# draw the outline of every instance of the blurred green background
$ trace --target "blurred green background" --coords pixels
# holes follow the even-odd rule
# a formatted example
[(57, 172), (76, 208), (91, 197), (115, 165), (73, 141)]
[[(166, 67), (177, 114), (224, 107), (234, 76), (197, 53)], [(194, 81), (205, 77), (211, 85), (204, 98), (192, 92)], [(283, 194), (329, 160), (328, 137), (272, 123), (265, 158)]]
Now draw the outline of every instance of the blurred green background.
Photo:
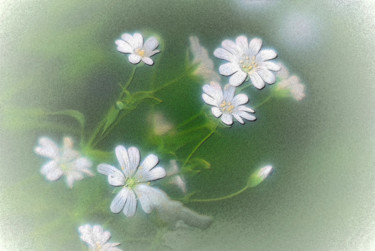
[[(306, 98), (300, 102), (289, 99), (275, 99), (256, 110), (257, 122), (237, 125), (230, 129), (222, 129), (205, 143), (196, 155), (210, 162), (212, 167), (187, 180), (189, 191), (199, 191), (196, 197), (205, 198), (222, 196), (236, 191), (242, 187), (251, 171), (266, 164), (273, 164), (275, 172), (259, 186), (232, 199), (219, 202), (186, 204), (189, 208), (214, 217), (214, 223), (206, 230), (183, 228), (165, 233), (166, 244), (174, 250), (369, 250), (375, 249), (375, 181), (374, 89), (375, 69), (374, 5), (368, 1), (337, 0), (233, 1), (206, 0), (202, 1), (143, 0), (105, 1), (9, 1), (0, 1), (0, 246), (2, 250), (82, 250), (77, 227), (84, 223), (100, 224), (112, 233), (113, 242), (121, 242), (124, 250), (146, 250), (150, 247), (134, 240), (133, 236), (146, 237), (155, 233), (150, 219), (142, 213), (131, 219), (110, 213), (109, 206), (113, 196), (104, 176), (77, 182), (71, 191), (63, 182), (46, 182), (38, 172), (44, 160), (32, 152), (39, 136), (47, 136), (59, 143), (64, 135), (72, 135), (78, 142), (76, 121), (58, 117), (41, 118), (42, 110), (76, 109), (84, 113), (89, 131), (115, 100), (118, 83), (126, 81), (131, 68), (126, 57), (116, 51), (114, 42), (122, 33), (139, 31), (158, 35), (164, 42), (160, 60), (152, 67), (140, 67), (135, 79), (136, 87), (148, 88), (154, 71), (157, 84), (175, 78), (183, 70), (189, 35), (197, 35), (211, 55), (224, 39), (233, 39), (241, 34), (262, 38), (265, 47), (274, 48), (291, 73), (298, 75), (306, 87)], [(157, 106), (175, 125), (195, 114), (203, 104), (200, 85), (183, 82), (158, 96), (165, 102)], [(142, 149), (143, 157), (154, 149), (144, 142), (148, 129), (146, 117), (149, 105), (145, 104), (129, 115), (119, 129), (98, 147), (111, 152), (117, 144), (134, 145)], [(251, 107), (262, 101), (273, 88), (268, 86), (261, 91), (247, 88)], [(106, 212), (91, 210), (99, 204), (106, 208)], [(215, 60), (216, 70), (222, 61)], [(162, 160), (160, 164), (167, 165), (168, 160)]]

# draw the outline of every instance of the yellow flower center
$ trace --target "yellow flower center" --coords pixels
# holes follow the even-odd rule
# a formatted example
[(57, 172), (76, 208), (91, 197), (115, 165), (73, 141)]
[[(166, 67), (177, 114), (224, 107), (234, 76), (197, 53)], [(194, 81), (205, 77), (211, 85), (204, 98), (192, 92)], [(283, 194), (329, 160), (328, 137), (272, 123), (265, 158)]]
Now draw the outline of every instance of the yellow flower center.
[(97, 241), (96, 246), (94, 250), (96, 251), (100, 251), (102, 248), (102, 247), (101, 243), (98, 242)]
[(131, 177), (127, 179), (126, 182), (125, 187), (132, 189), (137, 184), (137, 180), (135, 178)]
[(135, 51), (135, 53), (141, 57), (144, 57), (145, 55), (145, 50), (143, 49), (137, 48)]
[(220, 107), (223, 113), (224, 112), (232, 113), (235, 107), (234, 106), (231, 102), (227, 102), (225, 99), (220, 105)]
[(253, 55), (250, 61), (250, 59), (247, 55), (245, 58), (245, 59), (240, 60), (240, 62), (239, 63), (243, 71), (248, 72), (249, 72), (259, 66), (257, 64), (256, 61), (256, 57), (254, 56)]

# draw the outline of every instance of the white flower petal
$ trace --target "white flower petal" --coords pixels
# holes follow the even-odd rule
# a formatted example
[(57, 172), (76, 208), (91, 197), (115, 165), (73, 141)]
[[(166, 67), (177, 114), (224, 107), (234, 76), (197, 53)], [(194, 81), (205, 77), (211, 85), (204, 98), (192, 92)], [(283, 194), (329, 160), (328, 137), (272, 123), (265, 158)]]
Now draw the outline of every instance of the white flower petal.
[(237, 107), (238, 112), (239, 111), (242, 111), (254, 113), (255, 111), (252, 109), (246, 106), (241, 105)]
[(231, 102), (234, 96), (235, 91), (235, 87), (229, 84), (228, 84), (224, 86), (224, 91), (223, 96), (224, 100)]
[(59, 179), (63, 175), (63, 171), (59, 168), (57, 168), (52, 170), (51, 170), (45, 175), (47, 179), (47, 180), (51, 181), (55, 181)]
[(248, 41), (246, 37), (244, 36), (240, 36), (236, 38), (236, 45), (241, 49), (243, 53), (246, 53), (247, 52), (249, 48), (248, 45)]
[(215, 117), (220, 117), (222, 114), (221, 110), (217, 107), (213, 107), (212, 106), (211, 111)]
[(232, 115), (227, 113), (224, 113), (221, 117), (221, 119), (223, 122), (224, 123), (228, 125), (234, 124), (233, 123)]
[(156, 180), (162, 178), (166, 176), (166, 171), (161, 167), (156, 167), (150, 170), (143, 169), (139, 170), (135, 176), (136, 179), (140, 182), (146, 182)]
[(154, 63), (152, 59), (148, 57), (142, 57), (142, 61), (146, 64), (149, 65), (153, 65)]
[(266, 69), (262, 68), (259, 68), (256, 70), (259, 75), (264, 81), (265, 82), (269, 84), (271, 84), (275, 82), (276, 78), (274, 74), (270, 71)]
[(210, 105), (215, 106), (217, 105), (217, 101), (211, 97), (204, 93), (203, 95), (202, 93), (202, 99), (203, 99), (205, 103)]
[(148, 214), (151, 213), (152, 209), (151, 200), (150, 202), (149, 195), (149, 185), (139, 184), (134, 189), (135, 192), (139, 201), (144, 212)]
[(133, 48), (126, 42), (122, 40), (116, 40), (115, 42), (117, 46), (117, 50), (120, 52), (125, 53), (131, 53), (133, 52)]
[(238, 48), (237, 46), (233, 41), (229, 40), (224, 40), (222, 43), (222, 47), (226, 50), (232, 54), (236, 55), (237, 53), (238, 55)]
[(77, 159), (73, 162), (73, 165), (77, 168), (75, 169), (80, 170), (82, 171), (88, 169), (92, 167), (92, 162), (88, 159), (84, 157), (81, 157)]
[(232, 104), (237, 107), (237, 106), (247, 103), (248, 101), (249, 100), (247, 95), (243, 94), (239, 94), (235, 96), (232, 101)]
[(40, 174), (46, 175), (50, 172), (54, 171), (54, 170), (59, 168), (58, 162), (57, 162), (53, 160), (51, 161), (50, 161), (43, 165), (40, 171), (42, 173)]
[(130, 191), (129, 189), (127, 197), (123, 211), (123, 212), (127, 217), (131, 217), (134, 216), (136, 209), (137, 201), (134, 193), (131, 189)]
[(244, 122), (240, 116), (238, 114), (234, 113), (233, 112), (233, 116), (236, 120), (242, 124), (244, 124)]
[(143, 47), (143, 37), (140, 33), (136, 33), (133, 35), (134, 41), (134, 49), (141, 48)]
[(129, 35), (131, 34), (126, 33), (122, 35), (121, 38), (122, 39), (126, 42), (134, 49), (136, 48), (135, 46), (135, 42), (133, 36)]
[(238, 86), (242, 84), (245, 80), (247, 76), (247, 74), (245, 72), (239, 71), (237, 72), (230, 77), (230, 79), (229, 83), (234, 86)]
[(130, 54), (128, 58), (130, 63), (134, 64), (138, 64), (141, 60), (142, 58), (138, 55), (134, 54)]
[(141, 165), (143, 169), (148, 171), (155, 167), (159, 161), (158, 157), (156, 155), (152, 154), (151, 154), (147, 156)]
[(240, 70), (238, 64), (232, 63), (227, 63), (225, 64), (224, 64), (219, 67), (219, 71), (221, 75), (227, 76), (231, 75), (236, 72)]
[(270, 61), (265, 61), (267, 62), (263, 62), (261, 65), (269, 70), (274, 71), (280, 71), (281, 67), (275, 63), (274, 63)]
[(270, 60), (275, 58), (277, 57), (277, 53), (273, 50), (269, 49), (265, 49), (261, 50), (257, 56), (257, 58), (258, 58), (262, 61)]
[(238, 111), (237, 114), (243, 118), (247, 120), (253, 121), (257, 119), (256, 118), (254, 115), (249, 114), (246, 112), (242, 111)]
[(155, 37), (151, 37), (149, 38), (148, 38), (144, 44), (144, 48), (148, 51), (150, 51), (150, 52), (157, 48), (159, 45), (159, 43)]
[(125, 179), (124, 175), (121, 171), (114, 167), (110, 165), (106, 164), (100, 164), (98, 167), (98, 172), (100, 173), (108, 176), (108, 183), (114, 186), (120, 186), (125, 184)]
[[(282, 63), (280, 62), (276, 64), (279, 66), (280, 70), (278, 70), (277, 75), (277, 77), (284, 79), (287, 79), (289, 76), (289, 72), (288, 68)], [(274, 70), (271, 68), (267, 67), (267, 64), (266, 67), (271, 70)], [(272, 63), (270, 62), (263, 62), (266, 63)]]
[(125, 147), (121, 145), (120, 145), (115, 148), (115, 150), (116, 156), (121, 168), (123, 171), (126, 177), (129, 177), (130, 171), (130, 163), (128, 153)]
[(217, 48), (214, 52), (214, 55), (218, 58), (226, 60), (231, 62), (235, 61), (236, 57), (226, 50), (221, 48)]
[(128, 149), (129, 165), (129, 177), (133, 176), (133, 175), (137, 169), (139, 165), (140, 159), (140, 155), (139, 150), (135, 147), (131, 147)]
[(207, 84), (203, 86), (203, 91), (214, 99), (215, 101), (220, 102), (223, 98), (223, 92), (220, 84), (216, 82), (212, 81), (208, 86)]
[(249, 44), (249, 48), (251, 55), (256, 55), (258, 53), (262, 46), (262, 40), (258, 38), (255, 38), (251, 40)]
[(155, 50), (153, 51), (148, 53), (148, 57), (150, 57), (160, 52), (160, 50)]
[(131, 190), (128, 189), (124, 187), (115, 197), (111, 203), (110, 208), (112, 213), (117, 213), (121, 212), (121, 211), (124, 207), (126, 201), (127, 201)]
[(254, 73), (250, 74), (250, 78), (252, 83), (256, 88), (261, 89), (263, 88), (265, 84), (264, 83), (263, 79), (259, 76), (257, 72), (252, 72)]
[(45, 157), (53, 159), (59, 156), (59, 149), (57, 145), (50, 139), (46, 137), (43, 137), (38, 140), (39, 145), (34, 150), (37, 154), (42, 156)]

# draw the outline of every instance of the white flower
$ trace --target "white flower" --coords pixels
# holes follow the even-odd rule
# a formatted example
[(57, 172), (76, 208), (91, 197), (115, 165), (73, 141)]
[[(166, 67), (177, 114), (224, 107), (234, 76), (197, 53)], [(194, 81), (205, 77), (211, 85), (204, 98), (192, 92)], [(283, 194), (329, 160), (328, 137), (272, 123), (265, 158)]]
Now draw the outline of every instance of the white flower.
[(122, 250), (116, 247), (117, 246), (121, 244), (119, 243), (108, 243), (108, 241), (111, 237), (111, 233), (107, 231), (103, 232), (103, 228), (99, 225), (95, 225), (92, 227), (88, 224), (81, 226), (78, 229), (81, 235), (80, 237), (83, 241), (87, 243), (90, 249), (90, 250), (97, 251), (120, 251)]
[(140, 159), (140, 154), (138, 149), (134, 147), (130, 147), (127, 151), (124, 146), (117, 146), (115, 152), (122, 171), (108, 164), (100, 164), (98, 167), (98, 172), (108, 176), (108, 182), (113, 186), (122, 186), (121, 191), (117, 193), (110, 206), (111, 211), (114, 213), (118, 213), (122, 210), (125, 215), (129, 217), (133, 216), (136, 210), (137, 202), (136, 195), (140, 203), (144, 212), (149, 213), (152, 211), (153, 205), (151, 204), (149, 196), (151, 187), (147, 183), (150, 181), (159, 179), (165, 177), (166, 173), (162, 167), (155, 167), (159, 161), (156, 155), (151, 154), (147, 156), (141, 165), (139, 165)]
[(225, 86), (223, 91), (220, 85), (216, 82), (211, 82), (209, 85), (207, 84), (203, 86), (203, 92), (202, 97), (205, 102), (206, 103), (212, 106), (211, 110), (215, 117), (220, 117), (221, 115), (221, 119), (225, 124), (230, 125), (234, 122), (232, 116), (242, 124), (244, 123), (243, 118), (252, 121), (256, 119), (256, 118), (248, 112), (253, 113), (255, 111), (243, 105), (249, 101), (247, 95), (243, 94), (239, 94), (234, 97), (235, 91), (235, 87), (228, 85)]
[(287, 68), (284, 64), (280, 63), (281, 70), (280, 71), (276, 76), (281, 78), (281, 80), (279, 84), (278, 84), (276, 89), (280, 94), (280, 96), (287, 96), (291, 95), (294, 99), (298, 101), (302, 100), (305, 96), (305, 87), (300, 81), (299, 77), (298, 77), (294, 75), (290, 76)]
[(174, 129), (174, 125), (169, 121), (167, 120), (162, 112), (156, 111), (149, 115), (149, 122), (150, 122), (152, 126), (152, 130), (154, 134), (160, 136), (166, 134)]
[(190, 48), (191, 52), (193, 55), (193, 64), (199, 64), (197, 69), (195, 70), (194, 74), (200, 76), (207, 81), (218, 81), (220, 80), (220, 76), (214, 71), (214, 65), (213, 61), (209, 58), (208, 54), (207, 49), (206, 49), (200, 45), (198, 37), (194, 36), (190, 36), (189, 38), (190, 42)]
[(150, 37), (144, 44), (143, 37), (140, 33), (134, 33), (133, 36), (127, 33), (126, 33), (121, 36), (121, 39), (115, 41), (117, 46), (117, 50), (122, 53), (130, 54), (128, 58), (131, 64), (138, 64), (141, 60), (145, 63), (149, 65), (153, 65), (153, 61), (150, 57), (160, 52), (159, 50), (155, 50), (159, 45), (159, 43), (155, 37)]
[(37, 154), (47, 158), (52, 159), (44, 165), (43, 165), (40, 171), (45, 176), (47, 180), (52, 181), (56, 181), (64, 175), (66, 176), (66, 183), (72, 189), (74, 181), (83, 179), (85, 174), (92, 176), (94, 176), (90, 169), (92, 165), (91, 161), (85, 157), (81, 157), (80, 153), (73, 149), (73, 140), (67, 136), (63, 140), (63, 147), (59, 148), (52, 140), (46, 137), (42, 137), (38, 140), (39, 144), (34, 150)]
[(183, 179), (179, 174), (179, 168), (176, 160), (171, 160), (170, 163), (170, 167), (166, 175), (171, 177), (170, 183), (177, 186), (185, 195), (187, 191), (186, 184)]
[(259, 169), (256, 173), (257, 177), (261, 179), (262, 180), (263, 180), (268, 177), (268, 176), (271, 172), (273, 168), (271, 165), (266, 165), (268, 166), (265, 166)]
[(223, 48), (219, 48), (214, 51), (214, 55), (219, 58), (229, 61), (229, 63), (226, 63), (220, 66), (219, 70), (220, 74), (227, 76), (231, 75), (229, 83), (234, 86), (240, 86), (246, 79), (248, 75), (252, 83), (256, 88), (261, 89), (265, 86), (265, 83), (271, 84), (275, 82), (275, 74), (271, 71), (276, 71), (280, 70), (280, 66), (268, 60), (276, 58), (277, 56), (276, 51), (269, 49), (260, 50), (262, 45), (262, 40), (258, 38), (254, 38), (248, 44), (248, 39), (244, 36), (237, 37), (235, 43), (229, 40), (225, 40), (221, 43)]

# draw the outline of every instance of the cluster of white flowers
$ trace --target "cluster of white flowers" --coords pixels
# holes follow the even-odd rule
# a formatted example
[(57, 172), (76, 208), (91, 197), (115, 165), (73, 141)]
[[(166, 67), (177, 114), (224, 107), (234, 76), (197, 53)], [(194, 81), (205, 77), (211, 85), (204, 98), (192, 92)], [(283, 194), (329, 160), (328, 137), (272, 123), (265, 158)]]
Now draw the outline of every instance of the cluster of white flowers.
[(52, 160), (43, 165), (40, 171), (49, 181), (55, 181), (59, 179), (64, 175), (66, 178), (66, 183), (72, 189), (74, 181), (83, 179), (85, 174), (90, 176), (94, 176), (90, 169), (92, 165), (91, 161), (85, 157), (81, 157), (80, 153), (73, 149), (73, 140), (69, 137), (65, 137), (63, 140), (63, 147), (59, 148), (52, 140), (46, 137), (39, 138), (39, 145), (34, 149), (35, 153)]
[[(207, 81), (203, 86), (202, 100), (211, 107), (211, 112), (216, 118), (220, 118), (223, 123), (229, 126), (233, 124), (233, 118), (243, 125), (245, 120), (252, 121), (257, 120), (253, 114), (255, 111), (246, 105), (249, 101), (248, 95), (242, 93), (236, 94), (236, 88), (248, 79), (256, 88), (261, 89), (267, 84), (273, 84), (276, 80), (275, 72), (279, 71), (277, 77), (282, 81), (277, 85), (277, 90), (287, 90), (295, 99), (300, 100), (305, 96), (304, 87), (296, 76), (290, 76), (286, 67), (282, 64), (277, 64), (271, 61), (277, 57), (276, 51), (269, 49), (262, 49), (262, 40), (256, 37), (249, 42), (246, 36), (238, 36), (235, 41), (225, 40), (221, 43), (222, 48), (217, 48), (214, 52), (215, 57), (229, 61), (218, 68), (221, 75), (230, 76), (229, 83), (223, 87), (219, 82), (221, 78), (214, 70), (214, 64), (208, 55), (207, 49), (201, 46), (196, 36), (190, 36), (190, 47), (193, 58), (192, 65), (196, 67), (193, 73)], [(121, 188), (112, 201), (110, 207), (111, 212), (116, 213), (122, 212), (128, 217), (134, 216), (137, 210), (138, 200), (144, 212), (148, 214), (157, 209), (160, 215), (168, 221), (183, 222), (189, 225), (204, 228), (208, 227), (212, 221), (210, 217), (200, 215), (189, 209), (184, 207), (181, 202), (171, 200), (165, 192), (150, 185), (150, 182), (158, 180), (168, 176), (171, 183), (177, 186), (185, 195), (187, 191), (185, 180), (181, 175), (176, 160), (171, 160), (168, 173), (163, 167), (158, 166), (159, 160), (156, 155), (150, 154), (141, 162), (140, 151), (135, 147), (126, 148), (119, 144), (115, 149), (115, 154), (119, 163), (119, 168), (108, 164), (102, 163), (98, 165), (97, 170), (100, 174), (106, 175), (110, 185)], [(72, 188), (75, 181), (84, 179), (85, 175), (94, 176), (91, 170), (92, 162), (87, 158), (82, 156), (78, 151), (73, 149), (73, 140), (69, 137), (63, 138), (63, 146), (60, 147), (47, 137), (41, 137), (38, 142), (38, 146), (33, 149), (36, 153), (51, 160), (43, 165), (40, 171), (49, 181), (55, 181), (65, 175), (68, 187)], [(152, 56), (160, 52), (158, 49), (159, 43), (155, 37), (150, 37), (144, 42), (143, 36), (139, 33), (130, 34), (124, 33), (121, 38), (115, 41), (118, 51), (128, 55), (129, 63), (136, 64), (142, 62), (148, 65), (153, 65)], [(108, 243), (111, 236), (110, 232), (106, 231), (99, 225), (92, 226), (87, 224), (79, 227), (80, 237), (93, 250), (119, 251), (118, 243)], [(150, 118), (154, 134), (160, 136), (178, 130), (160, 113), (155, 113)], [(248, 185), (255, 185), (264, 180), (272, 171), (272, 166), (268, 165), (258, 170), (251, 178)]]

